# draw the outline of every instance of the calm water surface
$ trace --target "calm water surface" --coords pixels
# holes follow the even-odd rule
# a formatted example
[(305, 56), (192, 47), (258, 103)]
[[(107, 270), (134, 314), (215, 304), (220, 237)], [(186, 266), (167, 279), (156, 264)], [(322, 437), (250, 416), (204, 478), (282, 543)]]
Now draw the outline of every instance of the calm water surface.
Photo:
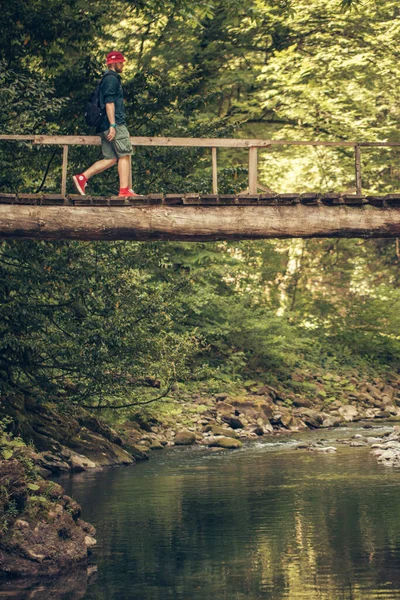
[[(325, 438), (328, 445), (340, 435), (349, 436), (349, 432), (323, 432), (319, 431), (251, 444), (232, 452), (211, 452), (194, 448), (170, 450), (153, 455), (151, 461), (134, 466), (62, 478), (61, 483), (84, 507), (83, 518), (96, 525), (98, 543), (89, 562), (97, 567), (97, 576), (79, 589), (53, 583), (51, 598), (97, 600), (317, 600), (400, 599), (400, 471), (389, 470), (377, 464), (370, 454), (369, 448), (351, 448), (337, 444), (338, 453), (325, 455), (295, 449), (295, 441)], [(41, 598), (41, 594), (29, 596), (21, 594), (21, 598)], [(365, 430), (354, 428), (351, 432), (367, 434)], [(42, 595), (46, 596), (46, 585), (42, 584)]]

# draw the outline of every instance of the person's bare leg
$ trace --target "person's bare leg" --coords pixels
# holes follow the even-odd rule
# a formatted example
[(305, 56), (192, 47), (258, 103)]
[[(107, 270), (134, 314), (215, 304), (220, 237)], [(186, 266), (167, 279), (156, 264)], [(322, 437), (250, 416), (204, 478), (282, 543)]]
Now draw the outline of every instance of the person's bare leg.
[(96, 162), (90, 167), (85, 171), (84, 170), (83, 174), (87, 179), (89, 179), (93, 176), (107, 169), (116, 164), (117, 160), (118, 159), (111, 158), (113, 159), (102, 159)]
[(118, 171), (120, 183), (120, 189), (128, 188), (129, 186), (130, 159), (130, 155), (126, 155), (119, 158), (118, 163)]

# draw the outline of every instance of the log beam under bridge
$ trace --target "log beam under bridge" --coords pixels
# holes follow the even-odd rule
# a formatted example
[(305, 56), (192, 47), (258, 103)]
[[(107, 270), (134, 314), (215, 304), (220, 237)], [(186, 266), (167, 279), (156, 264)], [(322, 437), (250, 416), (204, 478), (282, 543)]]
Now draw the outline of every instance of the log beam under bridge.
[(371, 238), (400, 237), (400, 195), (372, 197), (329, 195), (276, 195), (206, 196), (153, 195), (127, 201), (116, 198), (44, 196), (0, 194), (0, 238), (19, 238), (49, 240), (137, 240), (142, 241), (161, 240), (201, 241), (282, 238), (364, 237)]

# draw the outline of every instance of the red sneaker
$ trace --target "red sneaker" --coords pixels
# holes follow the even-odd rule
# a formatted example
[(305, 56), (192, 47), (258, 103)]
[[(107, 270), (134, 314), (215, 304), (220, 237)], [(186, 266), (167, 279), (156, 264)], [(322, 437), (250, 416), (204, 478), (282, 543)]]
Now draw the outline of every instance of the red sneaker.
[(84, 174), (79, 174), (72, 177), (76, 188), (78, 192), (82, 195), (85, 195), (85, 190), (88, 180), (85, 176)]
[(127, 188), (120, 188), (119, 195), (119, 197), (137, 197), (140, 196), (132, 191), (134, 190)]

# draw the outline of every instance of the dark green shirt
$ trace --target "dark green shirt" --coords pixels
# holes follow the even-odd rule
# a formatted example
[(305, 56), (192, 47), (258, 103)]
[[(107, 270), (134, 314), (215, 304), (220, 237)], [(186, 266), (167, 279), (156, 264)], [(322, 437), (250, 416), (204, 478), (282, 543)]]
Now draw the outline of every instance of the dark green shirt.
[[(126, 124), (123, 97), (123, 93), (120, 74), (110, 69), (106, 71), (107, 75), (102, 81), (100, 88), (100, 102), (102, 107), (109, 103), (114, 103), (115, 107), (115, 123), (121, 125)], [(103, 120), (97, 129), (98, 134), (109, 129), (110, 123), (105, 113)]]

